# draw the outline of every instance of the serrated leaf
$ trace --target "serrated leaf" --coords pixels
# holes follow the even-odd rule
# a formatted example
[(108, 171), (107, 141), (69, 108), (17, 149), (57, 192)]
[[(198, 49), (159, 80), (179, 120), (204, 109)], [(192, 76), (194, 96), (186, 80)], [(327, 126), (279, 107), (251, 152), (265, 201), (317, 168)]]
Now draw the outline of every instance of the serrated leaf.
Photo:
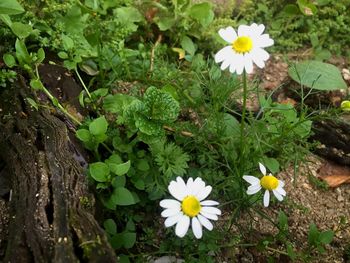
[(25, 11), (21, 5), (15, 0), (1, 0), (0, 3), (0, 14), (2, 14), (13, 15), (22, 13)]
[(126, 174), (129, 171), (131, 163), (130, 164), (130, 160), (126, 162), (121, 164), (116, 164), (110, 163), (109, 165), (111, 172), (112, 172), (119, 176)]
[(132, 194), (129, 190), (123, 187), (119, 187), (115, 188), (111, 196), (111, 198), (112, 200), (115, 205), (125, 206), (132, 205), (136, 203)]
[(319, 90), (329, 90), (346, 89), (347, 85), (343, 79), (341, 73), (339, 69), (333, 65), (326, 63), (318, 61), (305, 61), (298, 63), (289, 68), (288, 72), (291, 78), (300, 84), (310, 88), (313, 88)]
[(89, 169), (90, 174), (92, 178), (98, 182), (104, 182), (108, 181), (108, 179), (110, 171), (108, 165), (102, 162), (98, 162), (90, 164)]
[(108, 128), (108, 123), (105, 117), (103, 116), (102, 116), (98, 118), (93, 120), (89, 125), (89, 130), (91, 133), (92, 134), (96, 136), (98, 135), (102, 135), (106, 133)]
[(122, 114), (125, 108), (131, 104), (134, 100), (137, 100), (133, 97), (128, 95), (122, 94), (117, 94), (113, 95), (110, 95), (108, 96), (104, 99), (103, 108), (108, 111), (113, 113), (117, 113)]
[(92, 137), (90, 132), (88, 131), (90, 130), (84, 129), (80, 129), (76, 131), (76, 137), (80, 140), (84, 142), (88, 142), (92, 140)]

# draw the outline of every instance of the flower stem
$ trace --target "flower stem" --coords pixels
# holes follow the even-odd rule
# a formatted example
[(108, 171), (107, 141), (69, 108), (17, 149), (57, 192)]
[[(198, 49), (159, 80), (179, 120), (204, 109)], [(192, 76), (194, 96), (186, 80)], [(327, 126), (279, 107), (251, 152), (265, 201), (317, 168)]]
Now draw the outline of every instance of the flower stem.
[(77, 69), (75, 69), (75, 73), (77, 74), (78, 78), (86, 92), (89, 98), (91, 99), (91, 95), (89, 91), (88, 90), (88, 89), (85, 84), (80, 75)]
[(241, 117), (240, 134), (240, 166), (241, 172), (243, 172), (244, 160), (245, 145), (244, 140), (244, 130), (245, 126), (246, 110), (247, 91), (247, 79), (246, 72), (244, 69), (243, 74), (243, 94), (242, 113)]

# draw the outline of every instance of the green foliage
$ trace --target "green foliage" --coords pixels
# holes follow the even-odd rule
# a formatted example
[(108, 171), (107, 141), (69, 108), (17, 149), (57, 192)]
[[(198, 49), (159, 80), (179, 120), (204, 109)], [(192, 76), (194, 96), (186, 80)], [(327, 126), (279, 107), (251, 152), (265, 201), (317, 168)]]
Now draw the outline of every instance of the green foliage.
[(22, 6), (15, 0), (2, 0), (0, 4), (0, 14), (10, 15), (14, 15), (19, 14), (24, 12), (24, 10)]
[(334, 232), (330, 230), (320, 232), (317, 228), (317, 227), (313, 222), (310, 226), (308, 236), (308, 243), (310, 247), (315, 248), (319, 251), (317, 252), (323, 253), (326, 251), (325, 250), (324, 246), (331, 243), (333, 239), (334, 235)]
[(188, 154), (183, 152), (183, 151), (180, 147), (173, 143), (169, 143), (171, 144), (164, 145), (157, 151), (152, 153), (155, 157), (155, 161), (159, 167), (159, 169), (166, 177), (171, 178), (177, 176), (183, 176), (186, 172), (187, 167), (188, 169), (188, 162), (190, 158)]
[(175, 121), (179, 113), (180, 108), (178, 102), (168, 93), (158, 89), (154, 87), (149, 87), (145, 93), (142, 101), (138, 100), (132, 101), (129, 106), (125, 109), (124, 116), (124, 120), (127, 125), (133, 126), (137, 128), (140, 132), (146, 135), (156, 137), (160, 137), (164, 135), (163, 125), (170, 124)]
[(350, 3), (348, 0), (334, 1), (292, 1), (292, 3), (287, 3), (283, 0), (273, 1), (275, 0), (266, 0), (262, 1), (253, 1), (240, 16), (234, 18), (239, 24), (244, 23), (250, 23), (253, 21), (257, 23), (263, 23), (269, 27), (269, 33), (275, 41), (274, 49), (280, 51), (288, 51), (312, 47), (313, 53), (318, 60), (330, 59), (330, 53), (338, 55), (348, 55), (349, 51), (348, 44), (350, 40), (350, 28), (347, 26), (350, 22), (349, 9), (350, 11)]
[(317, 61), (304, 61), (294, 65), (290, 67), (288, 72), (290, 77), (298, 83), (307, 87), (319, 90), (329, 90), (346, 89), (347, 85), (343, 79), (340, 70), (335, 66), (330, 64)]

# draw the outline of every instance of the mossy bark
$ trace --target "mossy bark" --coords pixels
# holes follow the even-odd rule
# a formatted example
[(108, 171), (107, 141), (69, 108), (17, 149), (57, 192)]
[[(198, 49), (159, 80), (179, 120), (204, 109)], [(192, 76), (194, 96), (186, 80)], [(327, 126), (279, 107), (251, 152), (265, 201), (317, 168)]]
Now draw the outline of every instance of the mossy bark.
[(79, 160), (79, 153), (69, 138), (69, 133), (63, 121), (46, 110), (37, 111), (29, 106), (26, 102), (26, 97), (33, 97), (29, 89), (21, 78), (18, 83), (12, 87), (1, 91), (0, 107), (0, 157), (5, 165), (7, 172), (0, 175), (7, 178), (9, 193), (3, 196), (7, 197), (10, 215), (7, 240), (5, 244), (5, 256), (0, 261), (5, 262), (102, 262), (116, 262), (116, 257), (113, 250), (107, 240), (106, 235), (94, 217), (94, 197), (89, 191), (86, 178)]

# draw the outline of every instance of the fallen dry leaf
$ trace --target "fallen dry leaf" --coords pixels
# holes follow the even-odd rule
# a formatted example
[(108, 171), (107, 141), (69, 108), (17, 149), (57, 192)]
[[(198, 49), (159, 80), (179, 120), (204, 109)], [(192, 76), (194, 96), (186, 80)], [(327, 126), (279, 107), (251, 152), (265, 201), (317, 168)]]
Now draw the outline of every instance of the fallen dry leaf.
[(346, 166), (342, 166), (331, 162), (326, 161), (317, 171), (320, 178), (321, 179), (325, 181), (330, 187), (337, 187), (345, 183), (350, 183), (350, 168)]

